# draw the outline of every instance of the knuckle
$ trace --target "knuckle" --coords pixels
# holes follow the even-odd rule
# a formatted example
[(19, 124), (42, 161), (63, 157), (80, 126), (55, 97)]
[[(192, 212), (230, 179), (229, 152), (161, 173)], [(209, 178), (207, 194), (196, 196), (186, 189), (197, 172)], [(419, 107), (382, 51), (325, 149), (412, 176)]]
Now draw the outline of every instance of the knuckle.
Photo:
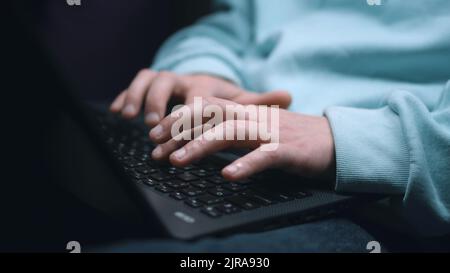
[(148, 76), (153, 75), (153, 72), (150, 70), (146, 68), (139, 70), (139, 73), (138, 71), (137, 76)]
[(241, 163), (242, 162), (247, 165), (252, 169), (256, 169), (260, 163), (263, 159), (263, 155), (261, 154), (256, 154), (252, 157), (247, 159), (241, 159)]
[(154, 91), (160, 90), (164, 90), (172, 88), (174, 88), (177, 80), (176, 76), (172, 73), (163, 71), (164, 72), (160, 72), (153, 82), (151, 90), (156, 90)]
[(187, 144), (186, 147), (187, 152), (194, 156), (199, 155), (201, 155), (202, 151), (201, 146), (202, 148), (201, 141), (202, 140), (194, 140), (190, 142), (188, 146)]
[(176, 77), (174, 73), (169, 71), (162, 71), (158, 73), (158, 77), (161, 78), (168, 79), (172, 79)]
[(180, 142), (174, 139), (171, 139), (171, 140), (162, 145), (163, 150), (169, 152), (173, 151), (178, 148), (179, 145), (177, 144)]
[(196, 150), (201, 150), (204, 146), (205, 148), (208, 142), (205, 138), (201, 137), (200, 137), (196, 139), (195, 139), (192, 144), (193, 148)]
[(270, 151), (265, 151), (266, 155), (267, 159), (273, 162), (281, 160), (280, 159), (281, 155), (279, 151), (277, 150), (274, 150)]
[(130, 89), (128, 88), (124, 90), (119, 94), (119, 96), (123, 96), (125, 99), (127, 97), (130, 91)]
[(140, 101), (141, 100), (141, 96), (135, 92), (128, 91), (126, 101), (129, 102), (136, 102), (136, 103)]
[(209, 92), (207, 93), (211, 93), (219, 89), (220, 86), (219, 86), (213, 81), (209, 79), (197, 78), (190, 78), (188, 82), (189, 89), (194, 89), (201, 90), (202, 93)]

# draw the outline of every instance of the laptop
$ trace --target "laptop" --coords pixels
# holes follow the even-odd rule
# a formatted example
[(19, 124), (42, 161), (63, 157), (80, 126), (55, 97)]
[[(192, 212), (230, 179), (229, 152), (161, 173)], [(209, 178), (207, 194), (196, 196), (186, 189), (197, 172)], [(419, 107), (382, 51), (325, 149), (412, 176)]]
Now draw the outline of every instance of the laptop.
[(175, 167), (166, 162), (153, 161), (150, 154), (155, 145), (148, 138), (149, 128), (144, 126), (142, 120), (129, 121), (108, 112), (105, 105), (95, 105), (82, 102), (70, 91), (70, 87), (58, 74), (45, 51), (41, 49), (34, 38), (24, 41), (29, 53), (35, 56), (35, 64), (41, 68), (41, 72), (45, 77), (46, 86), (35, 87), (41, 92), (54, 91), (54, 102), (46, 107), (55, 107), (55, 114), (58, 118), (53, 127), (54, 131), (49, 140), (53, 147), (49, 153), (49, 157), (53, 158), (55, 175), (59, 184), (88, 204), (124, 221), (162, 230), (170, 236), (181, 239), (193, 239), (208, 235), (221, 235), (235, 232), (258, 231), (311, 221), (321, 218), (331, 216), (353, 206), (375, 200), (374, 196), (351, 196), (336, 194), (333, 190), (333, 180), (326, 183), (315, 181), (274, 170), (261, 173), (243, 181), (233, 182), (226, 181), (220, 174), (220, 169), (243, 152), (229, 151), (216, 154), (183, 168)]

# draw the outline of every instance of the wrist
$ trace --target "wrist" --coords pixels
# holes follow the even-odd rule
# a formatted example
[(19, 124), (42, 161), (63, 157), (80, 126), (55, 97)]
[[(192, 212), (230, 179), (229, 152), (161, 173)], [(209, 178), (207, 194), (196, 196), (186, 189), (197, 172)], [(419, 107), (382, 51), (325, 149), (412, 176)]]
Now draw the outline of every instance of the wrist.
[(326, 161), (327, 162), (325, 170), (323, 173), (323, 175), (325, 179), (333, 181), (333, 185), (336, 178), (336, 158), (335, 145), (331, 127), (329, 120), (325, 117), (322, 117), (325, 131), (326, 131), (326, 135), (325, 133), (327, 139), (324, 146), (325, 147)]

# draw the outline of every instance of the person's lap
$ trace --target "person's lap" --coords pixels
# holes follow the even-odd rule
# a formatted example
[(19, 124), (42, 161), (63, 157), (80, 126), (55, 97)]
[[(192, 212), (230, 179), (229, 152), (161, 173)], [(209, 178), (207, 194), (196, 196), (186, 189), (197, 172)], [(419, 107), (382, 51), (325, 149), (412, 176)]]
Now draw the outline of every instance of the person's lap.
[(366, 247), (368, 242), (375, 240), (370, 234), (361, 227), (349, 220), (344, 218), (331, 218), (314, 222), (262, 232), (237, 234), (226, 237), (210, 237), (190, 242), (181, 241), (173, 239), (158, 239), (136, 240), (124, 241), (107, 245), (93, 250), (95, 252), (321, 252), (367, 252)]

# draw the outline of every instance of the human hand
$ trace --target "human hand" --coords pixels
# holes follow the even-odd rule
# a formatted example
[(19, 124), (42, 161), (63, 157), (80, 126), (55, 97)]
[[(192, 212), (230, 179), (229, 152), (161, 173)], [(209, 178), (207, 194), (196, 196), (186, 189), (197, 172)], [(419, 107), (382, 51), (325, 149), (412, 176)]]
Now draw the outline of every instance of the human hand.
[(165, 71), (159, 72), (148, 69), (142, 69), (137, 75), (127, 89), (120, 93), (110, 106), (110, 111), (118, 113), (120, 111), (125, 118), (133, 118), (137, 116), (143, 104), (144, 105), (145, 119), (145, 123), (150, 126), (155, 126), (165, 116), (167, 104), (172, 96), (180, 99), (186, 104), (190, 104), (194, 96), (209, 97), (217, 97), (233, 101), (242, 104), (273, 105), (278, 105), (283, 108), (287, 108), (291, 101), (291, 96), (286, 91), (277, 91), (261, 94), (247, 91), (228, 81), (218, 77), (207, 75), (178, 75), (174, 73)]
[[(277, 149), (264, 149), (265, 145), (271, 145), (270, 140), (264, 139), (258, 134), (257, 138), (252, 140), (248, 137), (259, 124), (266, 121), (245, 115), (239, 119), (228, 119), (224, 118), (222, 122), (214, 127), (204, 131), (198, 136), (192, 140), (183, 140), (173, 136), (172, 126), (181, 119), (188, 120), (193, 119), (193, 115), (186, 115), (186, 111), (179, 108), (178, 112), (183, 112), (182, 116), (175, 112), (165, 118), (154, 128), (150, 132), (150, 138), (159, 145), (153, 150), (152, 157), (157, 160), (169, 159), (173, 165), (181, 167), (189, 164), (206, 156), (230, 147), (249, 148), (254, 150), (226, 166), (222, 171), (223, 176), (228, 179), (234, 181), (243, 179), (251, 175), (269, 168), (279, 168), (305, 176), (331, 178), (335, 176), (335, 158), (334, 143), (331, 130), (328, 121), (325, 117), (308, 116), (279, 109), (278, 129), (279, 135)], [(216, 98), (203, 99), (203, 109), (211, 105), (217, 106), (225, 112), (227, 105), (238, 105), (234, 102)], [(236, 140), (239, 129), (245, 131), (245, 140)], [(199, 127), (190, 130), (186, 130), (180, 133), (190, 137)], [(231, 141), (225, 137), (227, 130), (232, 130), (235, 136)], [(194, 103), (183, 107), (191, 109), (190, 113), (194, 113)], [(274, 121), (269, 119), (270, 127)], [(205, 125), (208, 119), (203, 119)], [(264, 106), (254, 106), (260, 108)]]

